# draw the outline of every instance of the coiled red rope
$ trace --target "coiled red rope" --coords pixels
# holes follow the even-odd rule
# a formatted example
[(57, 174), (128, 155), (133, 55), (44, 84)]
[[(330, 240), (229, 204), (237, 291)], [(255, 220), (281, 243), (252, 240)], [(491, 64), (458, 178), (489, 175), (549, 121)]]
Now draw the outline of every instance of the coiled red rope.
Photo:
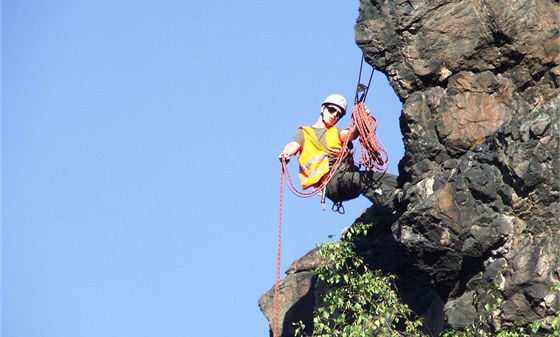
[(384, 171), (388, 168), (389, 160), (388, 153), (378, 137), (376, 132), (377, 126), (377, 120), (374, 116), (370, 114), (368, 109), (363, 102), (359, 102), (354, 106), (354, 110), (352, 116), (351, 127), (355, 124), (359, 131), (361, 148), (361, 161), (356, 164), (364, 165), (366, 170), (371, 171)]

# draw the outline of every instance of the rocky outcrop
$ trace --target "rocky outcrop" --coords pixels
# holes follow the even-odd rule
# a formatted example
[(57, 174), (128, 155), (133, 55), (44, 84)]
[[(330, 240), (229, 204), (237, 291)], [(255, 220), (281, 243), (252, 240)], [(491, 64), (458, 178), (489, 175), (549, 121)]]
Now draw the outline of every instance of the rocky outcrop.
[[(485, 317), (489, 327), (496, 329), (515, 323), (521, 324), (552, 316), (560, 309), (560, 297), (550, 292), (551, 286), (560, 282), (560, 149), (559, 116), (560, 100), (559, 3), (551, 0), (436, 1), (408, 0), (362, 1), (356, 27), (356, 40), (370, 65), (386, 74), (402, 102), (401, 126), (406, 154), (399, 164), (399, 182), (405, 194), (394, 215), (388, 218), (372, 208), (357, 220), (375, 223), (377, 229), (361, 242), (360, 249), (372, 266), (398, 275), (401, 294), (416, 312), (425, 317), (434, 336), (446, 328), (456, 328), (479, 316)], [(286, 317), (282, 336), (293, 335), (288, 320), (308, 320), (318, 295), (311, 271), (315, 258), (306, 257), (292, 268), (284, 281), (283, 294), (287, 296), (290, 287), (306, 284), (305, 290), (283, 306)], [(473, 298), (483, 298), (493, 286), (504, 301), (500, 310), (490, 313), (473, 304)], [(261, 299), (261, 308), (270, 318), (270, 292)]]

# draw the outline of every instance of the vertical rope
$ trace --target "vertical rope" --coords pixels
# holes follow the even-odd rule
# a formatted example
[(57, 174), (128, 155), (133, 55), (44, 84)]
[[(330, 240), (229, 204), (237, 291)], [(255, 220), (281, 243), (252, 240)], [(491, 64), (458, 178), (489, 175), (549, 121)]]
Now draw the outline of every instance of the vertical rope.
[(276, 272), (276, 280), (274, 294), (274, 308), (273, 337), (279, 337), (278, 333), (279, 309), (279, 296), (280, 284), (281, 262), (281, 254), (282, 232), (282, 222), (283, 206), (284, 184), (284, 173), (286, 169), (286, 164), (284, 159), (282, 162), (280, 184), (280, 199), (279, 216), (278, 239), (277, 251)]

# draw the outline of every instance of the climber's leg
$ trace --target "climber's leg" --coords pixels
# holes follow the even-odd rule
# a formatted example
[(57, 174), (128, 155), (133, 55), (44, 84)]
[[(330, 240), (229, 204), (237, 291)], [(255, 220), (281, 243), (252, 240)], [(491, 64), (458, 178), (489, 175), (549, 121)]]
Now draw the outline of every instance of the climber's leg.
[(352, 165), (345, 163), (343, 163), (331, 179), (326, 186), (326, 195), (332, 202), (341, 202), (357, 198), (361, 194), (362, 188), (362, 182), (361, 173)]
[(362, 188), (361, 193), (376, 205), (382, 207), (394, 208), (394, 202), (398, 192), (397, 185), (397, 176), (388, 173), (370, 172), (361, 172)]

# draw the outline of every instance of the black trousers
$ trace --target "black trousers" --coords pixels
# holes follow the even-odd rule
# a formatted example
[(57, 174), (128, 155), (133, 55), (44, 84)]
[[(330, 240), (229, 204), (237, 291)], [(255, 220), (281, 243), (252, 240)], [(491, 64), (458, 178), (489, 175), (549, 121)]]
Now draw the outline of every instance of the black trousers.
[(393, 207), (393, 202), (397, 187), (397, 177), (393, 174), (365, 171), (361, 171), (354, 165), (347, 163), (342, 163), (326, 186), (326, 197), (335, 202), (341, 202), (353, 199), (363, 195), (376, 205), (382, 207)]

